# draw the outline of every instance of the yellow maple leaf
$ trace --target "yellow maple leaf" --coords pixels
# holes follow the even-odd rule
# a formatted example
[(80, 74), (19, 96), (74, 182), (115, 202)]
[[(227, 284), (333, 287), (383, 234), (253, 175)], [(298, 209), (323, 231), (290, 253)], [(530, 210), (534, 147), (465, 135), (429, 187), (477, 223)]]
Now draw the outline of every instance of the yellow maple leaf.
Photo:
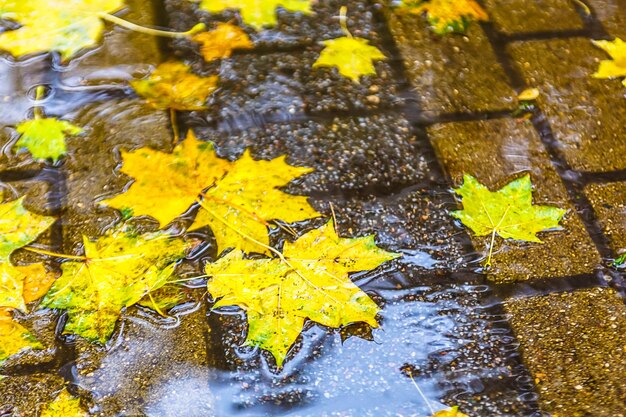
[(282, 366), (285, 357), (300, 333), (307, 319), (329, 327), (336, 328), (356, 322), (364, 322), (373, 327), (377, 327), (376, 315), (380, 309), (372, 299), (350, 280), (349, 273), (374, 269), (385, 262), (397, 258), (398, 254), (385, 251), (377, 247), (373, 236), (349, 239), (338, 237), (331, 221), (324, 226), (311, 231), (292, 242), (285, 242), (283, 253), (273, 250), (275, 257), (270, 259), (246, 259), (242, 251), (234, 250), (219, 260), (206, 266), (206, 273), (209, 277), (208, 291), (216, 301), (214, 308), (236, 304), (247, 312), (248, 332), (245, 345), (258, 346), (272, 353), (278, 366)]
[(210, 62), (214, 60), (231, 57), (233, 50), (239, 49), (252, 49), (253, 45), (247, 34), (239, 27), (229, 23), (218, 23), (216, 29), (211, 31), (197, 34), (191, 39), (201, 44), (201, 52), (206, 62)]
[(58, 51), (64, 60), (69, 59), (81, 50), (94, 45), (98, 42), (104, 27), (101, 17), (103, 13), (114, 13), (123, 7), (123, 0), (0, 0), (0, 19), (10, 19), (22, 25), (17, 29), (4, 32), (0, 34), (0, 49), (7, 51), (17, 57), (21, 57), (26, 55), (51, 51)]
[(196, 110), (202, 110), (207, 108), (206, 103), (208, 97), (217, 89), (219, 78), (216, 76), (200, 77), (191, 72), (191, 68), (181, 62), (166, 62), (158, 66), (147, 79), (130, 81), (130, 83), (134, 90), (155, 108), (163, 110), (168, 109), (187, 111)]
[(200, 8), (211, 13), (219, 13), (229, 9), (239, 10), (243, 22), (248, 25), (258, 30), (264, 27), (272, 27), (277, 24), (276, 9), (281, 7), (288, 11), (309, 14), (312, 12), (311, 7), (313, 0), (201, 0), (200, 4)]
[(88, 417), (89, 415), (82, 407), (79, 399), (74, 397), (65, 389), (57, 396), (55, 400), (45, 406), (39, 417)]
[(265, 248), (251, 240), (242, 238), (242, 233), (265, 245), (269, 244), (268, 232), (269, 222), (276, 219), (292, 222), (320, 216), (308, 203), (306, 197), (287, 194), (278, 189), (294, 179), (311, 171), (307, 168), (293, 167), (285, 163), (285, 158), (281, 157), (270, 161), (255, 161), (247, 151), (239, 160), (232, 162), (218, 157), (212, 143), (199, 141), (191, 131), (187, 138), (169, 154), (144, 148), (136, 151), (122, 154), (123, 162), (121, 172), (135, 179), (128, 191), (101, 203), (120, 209), (131, 209), (135, 216), (145, 215), (153, 217), (162, 225), (166, 225), (187, 210), (202, 196), (201, 208), (191, 229), (196, 229), (208, 225), (212, 228), (220, 252), (227, 248), (237, 248), (247, 251), (267, 253)]
[(313, 65), (313, 68), (326, 67), (337, 67), (340, 74), (358, 83), (361, 76), (370, 75), (376, 75), (376, 70), (373, 62), (379, 60), (386, 60), (385, 55), (376, 47), (369, 45), (369, 41), (365, 39), (346, 36), (325, 41), (324, 42), (325, 47), (320, 56)]
[(62, 263), (62, 276), (57, 279), (41, 303), (43, 307), (67, 310), (68, 320), (64, 328), (65, 333), (73, 333), (92, 341), (104, 343), (108, 340), (123, 309), (137, 303), (146, 295), (164, 286), (173, 274), (177, 262), (184, 257), (191, 244), (166, 232), (150, 233), (139, 235), (131, 229), (121, 228), (113, 231), (93, 242), (85, 237), (83, 241), (85, 254), (82, 260)]
[(470, 417), (465, 414), (458, 411), (458, 406), (456, 406), (445, 410), (441, 410), (437, 412), (432, 416), (430, 417)]
[[(593, 44), (604, 50), (611, 58), (611, 60), (604, 60), (600, 62), (600, 67), (593, 77), (603, 79), (617, 78), (626, 76), (626, 43), (619, 38), (617, 38), (613, 41), (601, 40), (595, 41), (594, 39)], [(625, 87), (626, 85), (626, 78), (622, 82)]]
[(401, 9), (414, 14), (420, 14), (425, 13), (435, 32), (439, 34), (445, 34), (453, 32), (464, 33), (472, 20), (484, 21), (488, 21), (489, 17), (482, 7), (474, 0), (403, 0)]

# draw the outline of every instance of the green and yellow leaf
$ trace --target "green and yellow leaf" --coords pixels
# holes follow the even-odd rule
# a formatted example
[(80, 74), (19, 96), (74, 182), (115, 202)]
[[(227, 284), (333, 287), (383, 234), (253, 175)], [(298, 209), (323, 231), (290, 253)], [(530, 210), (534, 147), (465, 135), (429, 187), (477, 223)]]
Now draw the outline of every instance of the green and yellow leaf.
[(17, 125), (16, 131), (22, 135), (15, 145), (16, 148), (26, 148), (32, 155), (34, 159), (41, 160), (51, 159), (56, 162), (67, 153), (66, 140), (66, 136), (74, 136), (83, 133), (83, 129), (68, 122), (54, 118), (44, 118), (25, 121)]
[(0, 365), (8, 358), (21, 352), (26, 349), (42, 349), (43, 347), (39, 341), (25, 328), (13, 320), (10, 311), (0, 308)]
[(432, 25), (434, 32), (441, 35), (451, 33), (464, 33), (471, 22), (475, 20), (480, 21), (488, 21), (489, 17), (482, 7), (474, 0), (403, 0), (400, 9), (409, 13), (416, 14), (421, 14), (425, 13), (430, 24)]
[(104, 28), (104, 24), (101, 19), (101, 13), (114, 13), (123, 7), (123, 0), (0, 0), (0, 19), (7, 19), (15, 21), (21, 25), (18, 29), (7, 31), (0, 33), (0, 50), (5, 50), (17, 57), (52, 51), (59, 52), (64, 60), (68, 60), (85, 48), (92, 47), (99, 41)]
[(218, 23), (216, 29), (208, 32), (203, 32), (196, 35), (191, 39), (201, 44), (201, 53), (207, 63), (218, 59), (229, 58), (234, 50), (252, 49), (254, 45), (244, 30), (230, 23)]
[(69, 316), (64, 332), (76, 334), (89, 340), (104, 343), (110, 338), (122, 310), (135, 304), (148, 294), (164, 286), (173, 274), (177, 261), (183, 258), (191, 245), (180, 238), (161, 232), (138, 235), (130, 230), (118, 229), (93, 242), (84, 238), (85, 260), (62, 263), (62, 276), (54, 284), (42, 302), (43, 307), (66, 310)]
[[(532, 187), (530, 176), (526, 175), (511, 182), (500, 190), (493, 192), (481, 184), (473, 177), (465, 174), (463, 185), (454, 191), (462, 197), (463, 210), (452, 212), (452, 216), (458, 219), (478, 236), (492, 235), (492, 247), (495, 236), (499, 236), (503, 238), (541, 243), (536, 233), (557, 228), (566, 211), (560, 208), (532, 204)], [(489, 257), (487, 264), (491, 263)]]
[(280, 7), (290, 12), (301, 12), (307, 14), (313, 13), (311, 7), (313, 0), (201, 0), (200, 4), (200, 8), (211, 13), (220, 13), (228, 9), (239, 10), (242, 21), (247, 25), (259, 30), (265, 27), (274, 27), (277, 23), (277, 9)]
[[(122, 154), (123, 162), (121, 171), (135, 180), (126, 192), (102, 203), (118, 209), (132, 209), (134, 216), (148, 215), (159, 221), (160, 225), (166, 225), (190, 208), (202, 196), (201, 207), (191, 229), (210, 226), (216, 239), (219, 253), (228, 248), (234, 248), (249, 252), (269, 253), (263, 245), (269, 245), (268, 227), (272, 227), (270, 221), (277, 219), (290, 223), (320, 216), (308, 203), (306, 197), (287, 194), (279, 189), (294, 179), (308, 173), (311, 169), (287, 165), (283, 156), (270, 161), (255, 161), (247, 151), (239, 160), (232, 162), (218, 157), (212, 143), (198, 141), (191, 131), (186, 139), (169, 154), (144, 148), (136, 151)], [(252, 238), (242, 240), (242, 234)]]
[[(617, 38), (613, 41), (602, 40), (596, 41), (594, 39), (593, 44), (605, 51), (611, 58), (610, 60), (605, 60), (601, 61), (597, 72), (592, 76), (601, 79), (608, 79), (626, 77), (626, 43), (619, 38)], [(626, 88), (626, 78), (622, 82)]]
[(382, 250), (376, 246), (373, 236), (349, 239), (339, 237), (334, 230), (333, 223), (329, 222), (325, 226), (307, 233), (293, 243), (285, 242), (283, 253), (278, 257), (262, 259), (246, 259), (242, 251), (235, 249), (219, 260), (206, 266), (206, 273), (209, 277), (208, 291), (216, 301), (215, 308), (234, 305), (241, 307), (247, 313), (248, 327), (246, 345), (258, 346), (272, 353), (280, 367), (288, 352), (300, 333), (307, 319), (329, 327), (336, 328), (358, 322), (364, 322), (373, 327), (377, 327), (376, 315), (380, 308), (350, 280), (349, 273), (370, 270), (401, 255)]
[(202, 77), (198, 76), (191, 72), (191, 68), (183, 63), (179, 62), (167, 62), (159, 65), (147, 79), (131, 81), (131, 85), (138, 95), (146, 99), (149, 104), (155, 108), (163, 110), (168, 109), (186, 111), (207, 109), (206, 100), (217, 89), (219, 80), (218, 76)]
[(72, 396), (65, 388), (57, 397), (54, 401), (46, 405), (39, 417), (88, 417), (89, 415), (80, 404), (80, 400)]
[(326, 67), (336, 67), (340, 74), (358, 83), (361, 76), (370, 75), (376, 75), (376, 70), (373, 62), (386, 59), (385, 55), (377, 48), (370, 45), (368, 40), (361, 38), (345, 37), (324, 41), (325, 48), (321, 52), (320, 56), (313, 65), (313, 68)]

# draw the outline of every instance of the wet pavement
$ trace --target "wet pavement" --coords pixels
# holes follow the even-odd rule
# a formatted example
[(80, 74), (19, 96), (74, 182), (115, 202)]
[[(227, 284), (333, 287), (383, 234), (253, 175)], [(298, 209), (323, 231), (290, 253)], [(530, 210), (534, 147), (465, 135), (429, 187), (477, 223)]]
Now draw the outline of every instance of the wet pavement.
[[(258, 33), (247, 27), (256, 48), (207, 65), (199, 55), (198, 46), (187, 40), (167, 41), (109, 26), (101, 46), (64, 66), (52, 56), (39, 56), (17, 63), (7, 56), (0, 58), (0, 183), (7, 196), (27, 196), (25, 204), (32, 211), (60, 218), (38, 241), (57, 252), (81, 254), (83, 234), (94, 239), (122, 220), (122, 214), (98, 203), (123, 191), (130, 179), (119, 172), (120, 152), (146, 147), (168, 152), (173, 148), (170, 115), (150, 107), (134, 94), (127, 81), (146, 76), (156, 64), (172, 59), (185, 60), (198, 75), (220, 75), (220, 89), (210, 97), (208, 110), (177, 113), (181, 135), (191, 128), (200, 139), (215, 142), (218, 155), (235, 161), (248, 147), (256, 159), (271, 159), (286, 153), (288, 163), (316, 170), (287, 186), (286, 192), (309, 196), (311, 205), (325, 216), (336, 215), (338, 232), (346, 237), (376, 234), (378, 246), (405, 255), (374, 271), (352, 275), (353, 280), (380, 305), (380, 330), (354, 325), (339, 330), (308, 323), (280, 371), (267, 353), (241, 346), (247, 330), (241, 309), (212, 310), (202, 279), (186, 284), (186, 301), (164, 318), (143, 306), (128, 307), (106, 347), (60, 333), (66, 316), (45, 310), (19, 314), (15, 319), (34, 333), (45, 348), (12, 356), (0, 368), (0, 417), (34, 417), (66, 387), (94, 417), (307, 416), (378, 416), (424, 417), (454, 404), (471, 417), (626, 416), (626, 284), (623, 271), (610, 263), (626, 250), (626, 162), (624, 89), (620, 81), (591, 78), (604, 54), (590, 40), (626, 36), (626, 5), (621, 0), (549, 1), (483, 0), (490, 22), (473, 23), (465, 35), (434, 35), (423, 16), (402, 13), (385, 1), (354, 0), (348, 6), (348, 29), (382, 50), (389, 59), (375, 63), (377, 74), (355, 83), (329, 68), (310, 69), (326, 40), (343, 36), (337, 15), (344, 1), (320, 0), (313, 7), (314, 17), (279, 10), (277, 27)], [(469, 173), (494, 191), (528, 172), (534, 181), (534, 202), (567, 209), (561, 230), (539, 234), (544, 244), (500, 240), (490, 269), (482, 267), (489, 239), (475, 237), (448, 214), (461, 206), (451, 191)], [(27, 153), (14, 154), (15, 124), (33, 114), (35, 85), (50, 86), (42, 105), (49, 116), (63, 117), (87, 131), (68, 140), (69, 155), (56, 165), (34, 162)], [(124, 19), (185, 31), (198, 22), (237, 21), (236, 12), (210, 15), (187, 0), (126, 1)], [(201, 276), (202, 265), (215, 259), (214, 238), (206, 227), (191, 234), (206, 243), (181, 265), (182, 277)], [(57, 261), (18, 250), (13, 259), (17, 265), (44, 259), (49, 269), (59, 271)], [(522, 108), (516, 95), (532, 86), (541, 92), (535, 104)], [(142, 231), (159, 228), (153, 219), (132, 219)], [(293, 226), (300, 234), (326, 221), (319, 219)], [(189, 226), (193, 209), (175, 223)], [(270, 237), (274, 243), (287, 238), (277, 231)]]

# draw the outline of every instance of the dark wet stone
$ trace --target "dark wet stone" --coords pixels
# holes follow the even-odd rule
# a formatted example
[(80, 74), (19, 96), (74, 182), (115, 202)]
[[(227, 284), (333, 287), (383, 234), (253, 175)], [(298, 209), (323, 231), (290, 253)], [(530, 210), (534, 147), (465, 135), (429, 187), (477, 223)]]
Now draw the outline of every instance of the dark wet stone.
[[(548, 155), (530, 122), (521, 122), (514, 119), (502, 119), (487, 121), (441, 124), (429, 128), (428, 132), (438, 155), (456, 185), (461, 185), (463, 174), (470, 174), (494, 191), (526, 172), (530, 173), (534, 187), (533, 202), (569, 209), (562, 224), (563, 230), (540, 233), (543, 244), (498, 239), (489, 276), (497, 282), (515, 281), (590, 273), (600, 264), (599, 254), (570, 202), (563, 184), (553, 167)], [(477, 250), (486, 250), (490, 237), (472, 237)]]
[(568, 0), (531, 1), (525, 0), (487, 0), (485, 3), (488, 14), (498, 29), (506, 33), (538, 32), (583, 29), (583, 23), (572, 2)]
[(390, 28), (398, 47), (404, 58), (404, 65), (414, 89), (420, 100), (419, 104), (423, 111), (436, 114), (443, 113), (489, 111), (510, 108), (515, 105), (515, 93), (508, 84), (508, 79), (498, 62), (489, 42), (479, 24), (471, 25), (465, 36), (457, 35), (441, 36), (432, 32), (423, 16), (409, 14), (387, 9)]
[(166, 113), (150, 108), (140, 100), (128, 99), (91, 104), (72, 115), (87, 132), (85, 136), (70, 138), (68, 142), (69, 155), (65, 159), (64, 169), (67, 173), (67, 196), (63, 223), (66, 242), (76, 244), (82, 242), (82, 234), (95, 239), (122, 217), (116, 210), (98, 205), (99, 201), (121, 193), (130, 179), (115, 170), (121, 161), (120, 152), (124, 150), (129, 151), (143, 147), (149, 147), (166, 151), (171, 150), (172, 134), (169, 127)]
[(7, 410), (12, 411), (7, 416), (14, 417), (35, 417), (39, 415), (39, 410), (46, 404), (55, 399), (57, 395), (63, 388), (65, 383), (61, 377), (50, 374), (35, 374), (26, 376), (13, 376), (0, 379), (0, 412)]
[(626, 347), (626, 308), (623, 300), (612, 289), (595, 289), (508, 301), (505, 308), (510, 315), (511, 325), (520, 342), (524, 359), (532, 374), (540, 395), (540, 403), (544, 411), (557, 415), (572, 416), (622, 417), (626, 416), (626, 363), (623, 359)]
[(204, 306), (194, 308), (192, 304), (179, 311), (179, 315), (165, 319), (151, 312), (133, 309), (123, 318), (118, 330), (106, 347), (91, 345), (82, 339), (78, 339), (76, 365), (78, 384), (93, 400), (94, 409), (100, 416), (142, 416), (177, 417), (183, 415), (191, 417), (204, 417), (213, 414), (213, 394), (209, 388), (208, 383), (211, 372), (206, 356), (207, 348), (206, 343), (207, 331)]
[[(320, 41), (345, 36), (341, 29), (338, 18), (340, 8), (347, 4), (338, 0), (320, 0), (312, 2), (314, 14), (308, 15), (301, 13), (288, 12), (280, 7), (277, 12), (278, 24), (275, 28), (267, 28), (258, 32), (249, 26), (246, 29), (255, 46), (262, 49), (289, 48), (300, 46), (311, 45)], [(197, 3), (186, 0), (165, 0), (169, 25), (176, 30), (184, 31), (189, 29), (199, 22), (205, 23), (210, 30), (216, 22), (238, 22), (239, 26), (246, 27), (239, 20), (237, 11), (229, 10), (213, 15), (200, 9)], [(376, 44), (380, 39), (378, 28), (370, 2), (362, 0), (350, 1), (348, 12), (348, 26), (353, 36), (362, 37), (370, 40)], [(176, 40), (174, 44), (174, 49), (186, 55), (190, 52), (197, 53), (197, 46), (191, 42)]]
[(286, 154), (288, 164), (315, 168), (314, 172), (305, 176), (289, 189), (301, 194), (323, 193), (327, 194), (360, 193), (369, 194), (383, 191), (387, 193), (428, 180), (431, 175), (428, 171), (426, 157), (420, 150), (407, 121), (396, 115), (377, 115), (379, 116), (336, 118), (330, 121), (272, 124), (227, 134), (209, 129), (195, 129), (199, 137), (216, 143), (219, 155), (233, 159), (240, 157), (246, 147), (250, 147), (254, 157), (260, 159), (271, 159)]
[(594, 13), (601, 22), (610, 36), (621, 37), (622, 39), (626, 38), (626, 12), (622, 0), (585, 0), (585, 3), (592, 8)]
[(592, 45), (591, 40), (579, 38), (574, 39), (528, 42), (511, 44), (510, 50), (525, 78), (527, 84), (539, 89), (541, 93), (538, 99), (538, 103), (547, 116), (561, 151), (572, 168), (585, 171), (607, 171), (626, 168), (626, 159), (622, 157), (626, 149), (623, 139), (626, 135), (626, 124), (622, 123), (626, 116), (626, 111), (624, 107), (624, 88), (619, 79), (596, 79), (591, 76), (598, 70), (599, 61), (610, 58), (603, 51)]

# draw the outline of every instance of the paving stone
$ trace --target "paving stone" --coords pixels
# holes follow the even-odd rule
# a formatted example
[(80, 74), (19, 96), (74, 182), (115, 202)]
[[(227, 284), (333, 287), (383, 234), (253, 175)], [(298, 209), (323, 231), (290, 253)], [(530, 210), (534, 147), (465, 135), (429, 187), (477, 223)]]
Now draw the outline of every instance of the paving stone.
[(626, 110), (623, 105), (624, 99), (624, 89), (619, 79), (611, 80), (594, 79), (592, 75), (597, 70), (600, 60), (607, 59), (607, 55), (598, 48), (594, 47), (588, 39), (577, 38), (557, 40), (515, 43), (510, 46), (510, 52), (524, 75), (527, 85), (539, 88), (541, 92), (538, 103), (547, 116), (556, 137), (558, 144), (568, 163), (575, 169), (586, 171), (607, 171), (626, 168), (626, 160), (621, 156), (626, 150), (623, 139), (626, 134), (626, 125), (622, 122), (626, 116)]
[(200, 138), (215, 142), (219, 156), (236, 160), (248, 146), (254, 157), (260, 159), (272, 159), (285, 154), (289, 164), (314, 168), (314, 172), (305, 176), (289, 189), (305, 195), (316, 193), (329, 194), (357, 193), (370, 194), (384, 190), (388, 193), (425, 180), (430, 177), (426, 157), (419, 149), (408, 122), (397, 115), (380, 115), (368, 117), (349, 117), (317, 122), (313, 121), (284, 124), (272, 124), (228, 134), (211, 129), (201, 128), (194, 129)]
[(605, 184), (591, 184), (585, 187), (585, 193), (589, 199), (593, 206), (594, 211), (602, 227), (604, 233), (609, 239), (614, 253), (621, 254), (626, 248), (626, 183), (609, 183)]
[(0, 379), (0, 413), (2, 416), (15, 417), (37, 417), (41, 408), (46, 404), (55, 399), (57, 395), (63, 388), (65, 383), (61, 377), (50, 374), (35, 374), (26, 376), (13, 376)]
[(624, 360), (626, 347), (626, 308), (623, 300), (611, 289), (596, 289), (552, 294), (545, 296), (512, 300), (505, 303), (512, 327), (520, 341), (523, 357), (535, 380), (540, 394), (539, 400), (543, 410), (553, 415), (580, 417), (588, 416), (607, 417), (626, 417), (626, 364)]
[(514, 33), (537, 32), (582, 29), (584, 25), (572, 2), (568, 0), (486, 0), (485, 5), (490, 18), (499, 30), (509, 34)]
[[(464, 174), (471, 174), (493, 191), (500, 188), (524, 173), (530, 173), (534, 188), (533, 203), (561, 207), (569, 210), (562, 224), (563, 230), (539, 234), (543, 244), (499, 240), (493, 256), (490, 278), (498, 282), (516, 281), (591, 273), (600, 262), (599, 256), (591, 240), (568, 199), (568, 195), (545, 150), (530, 122), (522, 122), (512, 119), (442, 124), (431, 127), (428, 132), (438, 155), (456, 186), (460, 185)], [(480, 251), (485, 251), (491, 237), (473, 237), (474, 247)]]
[[(82, 241), (82, 234), (94, 239), (102, 235), (104, 231), (120, 220), (120, 214), (116, 210), (100, 206), (97, 202), (122, 192), (131, 179), (115, 171), (121, 161), (120, 152), (124, 150), (129, 151), (143, 147), (170, 151), (172, 147), (172, 134), (168, 125), (169, 119), (165, 113), (148, 107), (142, 100), (123, 99), (119, 100), (93, 103), (71, 115), (87, 132), (85, 136), (68, 139), (68, 155), (63, 166), (67, 174), (67, 194), (63, 224), (66, 243), (77, 245)], [(66, 252), (72, 248), (65, 248)]]
[(626, 12), (622, 0), (584, 0), (587, 5), (592, 7), (594, 12), (605, 28), (610, 35), (623, 38), (626, 38)]
[(200, 306), (171, 318), (164, 319), (154, 314), (135, 309), (127, 313), (112, 340), (106, 347), (91, 345), (82, 339), (78, 339), (76, 348), (78, 356), (76, 361), (77, 383), (83, 391), (93, 398), (93, 409), (99, 417), (128, 416), (174, 417), (182, 415), (190, 417), (201, 417), (212, 415), (213, 395), (208, 386), (211, 371), (207, 364), (206, 347), (207, 331), (204, 306)]
[(498, 62), (489, 42), (479, 24), (472, 24), (465, 36), (455, 35), (441, 36), (432, 32), (423, 16), (415, 15), (387, 10), (387, 16), (392, 34), (400, 51), (404, 58), (404, 64), (412, 85), (420, 98), (419, 106), (427, 113), (436, 113), (474, 112), (507, 109), (515, 106), (515, 93), (508, 84), (508, 79)]
[[(61, 72), (62, 82), (65, 87), (76, 87), (88, 85), (107, 85), (124, 83), (129, 80), (147, 73), (151, 67), (159, 63), (161, 58), (157, 37), (131, 31), (121, 27), (107, 23), (107, 28), (98, 47), (73, 61)], [(144, 26), (155, 26), (156, 22), (154, 6), (152, 2), (140, 0), (125, 0), (126, 8), (116, 15), (131, 22)]]
[[(197, 3), (184, 0), (166, 0), (165, 5), (170, 26), (182, 32), (189, 29), (199, 22), (205, 23), (210, 30), (216, 22), (225, 22), (232, 21), (245, 28), (254, 43), (255, 47), (264, 49), (289, 48), (308, 45), (325, 40), (344, 36), (338, 18), (340, 8), (346, 4), (339, 0), (321, 0), (312, 2), (314, 14), (310, 15), (299, 13), (288, 12), (280, 7), (277, 12), (278, 24), (275, 28), (266, 28), (260, 31), (256, 31), (250, 27), (246, 27), (240, 21), (238, 12), (234, 9), (213, 15), (200, 9)], [(352, 0), (348, 9), (348, 26), (353, 36), (362, 37), (370, 40), (376, 44), (380, 39), (376, 22), (369, 2), (362, 0)], [(186, 52), (198, 50), (192, 43), (177, 40), (175, 49)]]

